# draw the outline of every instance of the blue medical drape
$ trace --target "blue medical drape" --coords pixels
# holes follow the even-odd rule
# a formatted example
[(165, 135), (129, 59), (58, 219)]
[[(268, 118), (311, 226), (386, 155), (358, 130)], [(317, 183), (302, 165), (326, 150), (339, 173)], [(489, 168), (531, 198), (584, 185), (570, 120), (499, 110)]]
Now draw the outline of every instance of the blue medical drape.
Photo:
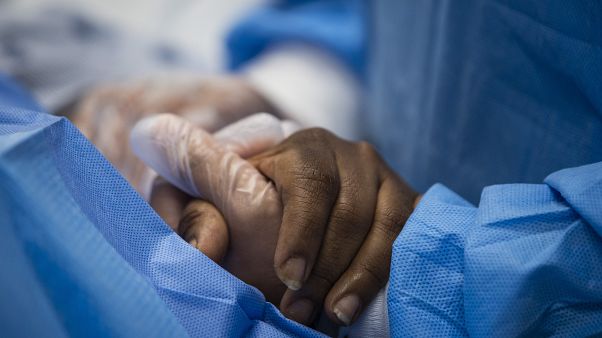
[(240, 337), (321, 336), (317, 332), (285, 319), (273, 305), (267, 303), (259, 291), (237, 279), (177, 236), (102, 156), (68, 120), (41, 112), (25, 92), (4, 77), (0, 77), (0, 257), (2, 271), (0, 279), (0, 320), (3, 336), (140, 337)]

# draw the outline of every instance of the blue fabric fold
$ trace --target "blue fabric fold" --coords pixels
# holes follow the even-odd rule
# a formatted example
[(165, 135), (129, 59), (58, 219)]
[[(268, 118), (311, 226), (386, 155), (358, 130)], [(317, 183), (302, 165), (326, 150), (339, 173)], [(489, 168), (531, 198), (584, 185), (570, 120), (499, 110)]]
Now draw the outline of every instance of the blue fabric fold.
[[(288, 336), (311, 337), (322, 336), (318, 332), (288, 320), (254, 288), (237, 279), (177, 236), (74, 126), (66, 119), (52, 116), (32, 109), (36, 106), (25, 98), (16, 100), (9, 89), (15, 85), (0, 77), (0, 216), (2, 220), (0, 244), (8, 252), (1, 258), (3, 270), (0, 280), (1, 327), (9, 327), (8, 337), (47, 332), (44, 336), (92, 337), (97, 336), (136, 337), (231, 337), (248, 336), (275, 337)], [(21, 325), (7, 323), (19, 317)], [(35, 289), (22, 289), (19, 285), (30, 286)]]
[(578, 337), (602, 334), (602, 239), (599, 234), (600, 224), (601, 162), (589, 165), (560, 171), (551, 175), (545, 180), (546, 184), (512, 184), (487, 187), (483, 192), (478, 209), (441, 185), (434, 185), (425, 195), (394, 245), (388, 300), (390, 325), (393, 336), (473, 337), (544, 336)]
[(464, 317), (463, 290), (464, 276), (464, 247), (465, 233), (474, 221), (476, 208), (442, 185), (434, 185), (424, 196), (394, 244), (388, 298), (389, 325), (392, 337), (462, 337), (467, 336)]

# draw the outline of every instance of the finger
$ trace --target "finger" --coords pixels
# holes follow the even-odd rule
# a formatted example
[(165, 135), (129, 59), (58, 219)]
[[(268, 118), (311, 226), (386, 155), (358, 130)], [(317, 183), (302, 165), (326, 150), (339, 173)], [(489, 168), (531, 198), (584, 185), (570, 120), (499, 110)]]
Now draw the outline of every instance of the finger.
[(286, 120), (282, 121), (282, 128), (284, 135), (285, 138), (289, 137), (289, 136), (298, 131), (302, 129), (301, 125), (295, 121), (291, 120)]
[(144, 168), (139, 166), (139, 162), (132, 154), (127, 144), (129, 132), (139, 114), (135, 107), (138, 94), (135, 87), (125, 86), (113, 86), (109, 87), (102, 87), (93, 91), (78, 107), (78, 111), (73, 120), (80, 129), (95, 145), (103, 154), (137, 190), (142, 191), (139, 180)]
[(221, 263), (227, 251), (228, 245), (228, 229), (225, 221), (217, 209), (209, 203), (201, 200), (193, 200), (187, 195), (162, 178), (158, 176), (154, 183), (150, 203), (155, 210), (173, 230), (177, 233), (187, 242), (202, 252), (217, 263)]
[(98, 117), (98, 108), (102, 106), (103, 101), (113, 93), (108, 87), (100, 87), (87, 94), (83, 100), (77, 105), (76, 110), (72, 118), (73, 122), (84, 135), (90, 140), (94, 140), (98, 125), (97, 121)]
[(284, 132), (282, 123), (275, 116), (265, 113), (258, 113), (240, 120), (225, 127), (214, 134), (214, 138), (228, 150), (236, 153), (243, 158), (247, 158), (264, 151), (273, 146), (281, 142), (284, 138)]
[(382, 181), (377, 200), (377, 205), (373, 224), (362, 246), (350, 266), (336, 283), (326, 298), (325, 305), (326, 313), (331, 319), (342, 325), (350, 325), (377, 294), (387, 283), (389, 276), (389, 270), (393, 243), (398, 235), (410, 214), (416, 194), (409, 189), (393, 174), (387, 174)]
[[(281, 281), (290, 289), (299, 290), (310, 274), (320, 249), (330, 213), (339, 193), (340, 183), (334, 158), (323, 152), (302, 155), (292, 152), (284, 155), (265, 159), (258, 164), (260, 171), (275, 182), (280, 193), (283, 205), (283, 214), (274, 259), (274, 264), (276, 272)], [(313, 162), (307, 163), (308, 158)]]
[(226, 255), (229, 240), (228, 235), (228, 228), (226, 222), (220, 212), (211, 203), (201, 200), (192, 200), (184, 209), (181, 220), (178, 226), (178, 232), (184, 240), (202, 252), (215, 262), (220, 264)]
[(266, 214), (277, 215), (280, 207), (280, 203), (271, 183), (251, 165), (234, 153), (225, 149), (212, 138), (212, 136), (183, 119), (173, 115), (163, 114), (141, 120), (134, 128), (131, 140), (133, 151), (161, 176), (192, 196), (201, 197), (214, 204), (226, 217), (230, 224), (230, 216), (234, 221), (243, 223), (245, 214), (241, 214), (241, 205), (248, 206), (268, 205), (271, 210), (265, 210)]
[(190, 199), (190, 197), (180, 190), (178, 189), (161, 177), (157, 177), (154, 181), (149, 202), (151, 206), (157, 213), (173, 230), (177, 232), (179, 222), (182, 216), (182, 213), (186, 205)]
[(130, 136), (130, 143), (135, 154), (160, 175), (183, 191), (194, 197), (202, 197), (193, 179), (188, 151), (189, 143), (198, 142), (198, 146), (204, 148), (204, 138), (210, 139), (202, 131), (196, 132), (190, 123), (184, 121), (172, 115), (162, 114), (140, 120), (134, 127)]
[[(287, 317), (304, 324), (309, 324), (315, 315), (318, 305), (322, 304), (329, 290), (349, 266), (363, 242), (372, 222), (377, 196), (378, 174), (366, 171), (355, 173), (352, 166), (346, 163), (340, 163), (342, 181), (340, 193), (331, 213), (327, 228), (317, 261), (307, 281), (299, 291), (287, 290), (280, 304), (280, 308)], [(308, 306), (310, 302), (312, 306)]]

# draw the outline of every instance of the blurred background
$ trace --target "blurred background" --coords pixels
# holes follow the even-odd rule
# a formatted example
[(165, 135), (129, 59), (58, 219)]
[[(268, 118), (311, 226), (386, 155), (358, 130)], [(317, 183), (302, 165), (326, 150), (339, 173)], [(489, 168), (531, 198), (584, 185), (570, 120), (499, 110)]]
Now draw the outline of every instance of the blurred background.
[[(175, 113), (210, 131), (214, 131), (234, 121), (257, 112), (266, 112), (305, 126), (322, 126), (352, 139), (355, 135), (355, 114), (360, 104), (359, 81), (354, 69), (328, 50), (318, 46), (322, 40), (349, 41), (355, 49), (360, 49), (360, 24), (347, 9), (352, 2), (234, 0), (230, 1), (208, 0), (130, 0), (126, 1), (104, 0), (77, 1), (73, 0), (0, 0), (0, 73), (9, 75), (28, 89), (48, 112), (69, 117), (135, 188), (147, 198), (156, 175), (134, 156), (129, 147), (129, 133), (134, 124), (143, 117), (159, 113)], [(322, 23), (311, 22), (318, 17)]]
[(235, 21), (265, 1), (259, 0), (204, 1), (172, 0), (90, 0), (86, 1), (68, 0), (2, 0), (0, 4), (0, 71), (10, 74), (34, 92), (38, 100), (47, 108), (54, 111), (59, 110), (90, 88), (101, 83), (129, 80), (133, 78), (146, 77), (151, 73), (182, 71), (197, 74), (212, 74), (224, 71), (227, 67), (224, 40)]

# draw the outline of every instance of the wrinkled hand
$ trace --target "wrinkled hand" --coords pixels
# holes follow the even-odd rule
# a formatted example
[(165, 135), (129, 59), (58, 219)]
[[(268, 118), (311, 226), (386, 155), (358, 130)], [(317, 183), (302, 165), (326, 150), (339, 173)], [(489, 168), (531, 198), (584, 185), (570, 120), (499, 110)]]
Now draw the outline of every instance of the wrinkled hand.
[(76, 108), (73, 121), (81, 130), (138, 191), (145, 192), (145, 188), (154, 176), (139, 159), (134, 156), (129, 146), (129, 134), (135, 123), (139, 120), (152, 114), (169, 112), (183, 117), (206, 130), (213, 131), (241, 118), (256, 112), (267, 112), (276, 113), (275, 108), (265, 100), (246, 82), (236, 77), (188, 78), (167, 76), (121, 84), (105, 85), (93, 90), (82, 99)]
[(248, 160), (276, 185), (284, 208), (274, 259), (274, 264), (278, 275), (289, 287), (281, 302), (281, 308), (295, 320), (306, 323), (315, 316), (316, 305), (324, 303), (324, 307), (331, 320), (347, 326), (356, 319), (362, 310), (387, 283), (393, 243), (411, 213), (418, 194), (400, 179), (385, 163), (371, 145), (364, 142), (356, 143), (345, 141), (322, 129), (308, 129), (296, 133), (277, 146)]

